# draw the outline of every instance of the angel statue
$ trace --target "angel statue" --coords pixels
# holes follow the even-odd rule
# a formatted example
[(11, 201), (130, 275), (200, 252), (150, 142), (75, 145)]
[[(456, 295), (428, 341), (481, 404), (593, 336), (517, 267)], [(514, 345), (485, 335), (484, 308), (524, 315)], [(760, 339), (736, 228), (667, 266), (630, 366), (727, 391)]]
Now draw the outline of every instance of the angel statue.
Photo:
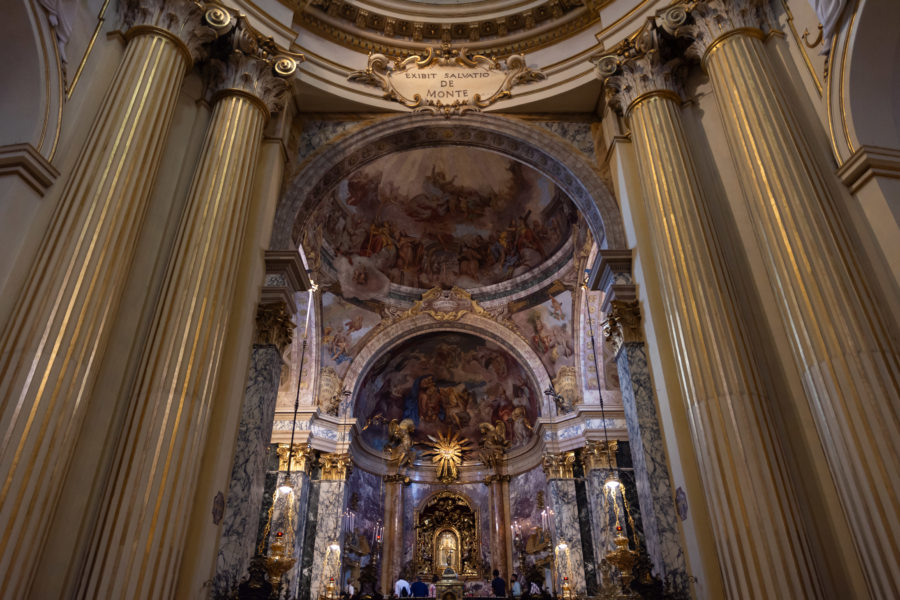
[(412, 420), (407, 418), (400, 421), (396, 419), (392, 419), (388, 425), (388, 430), (389, 438), (383, 449), (388, 456), (388, 462), (396, 462), (398, 470), (406, 466), (410, 466), (415, 458), (414, 454), (412, 436), (414, 429), (414, 424)]
[(499, 466), (504, 453), (510, 444), (506, 437), (506, 426), (503, 421), (499, 420), (493, 425), (486, 422), (480, 424), (479, 428), (481, 433), (480, 448), (480, 457), (483, 463), (489, 467), (495, 467)]

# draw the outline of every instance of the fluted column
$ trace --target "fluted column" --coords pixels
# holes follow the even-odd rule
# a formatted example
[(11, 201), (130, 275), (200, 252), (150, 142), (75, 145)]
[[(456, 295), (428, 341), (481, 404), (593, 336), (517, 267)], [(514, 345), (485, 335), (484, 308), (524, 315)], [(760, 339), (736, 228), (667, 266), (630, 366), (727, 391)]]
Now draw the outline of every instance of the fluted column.
[(779, 442), (774, 436), (760, 379), (735, 303), (734, 293), (711, 222), (681, 120), (680, 99), (667, 57), (655, 46), (656, 32), (645, 30), (635, 54), (611, 55), (598, 60), (598, 70), (614, 93), (612, 100), (627, 116), (636, 153), (668, 326), (674, 346), (680, 382), (688, 411), (727, 592), (730, 598), (804, 598), (821, 596), (804, 536), (799, 528), (798, 507), (785, 474)]
[[(23, 597), (45, 539), (27, 532), (37, 522), (51, 519), (109, 336), (109, 325), (114, 321), (183, 78), (199, 52), (201, 44), (217, 35), (196, 4), (184, 1), (145, 0), (126, 3), (126, 50), (59, 200), (32, 270), (0, 339), (0, 397), (3, 401), (0, 417), (0, 476), (3, 482), (0, 491), (0, 580), (10, 597)], [(222, 27), (228, 23), (217, 20), (222, 12), (207, 17)]]
[(766, 53), (761, 30), (764, 4), (751, 0), (735, 2), (701, 2), (687, 15), (675, 13), (673, 21), (693, 23), (683, 29), (695, 40), (691, 50), (699, 57), (712, 83), (730, 147), (747, 200), (780, 317), (788, 336), (815, 422), (873, 595), (880, 598), (900, 597), (900, 459), (896, 444), (900, 436), (900, 359), (859, 266), (836, 207), (838, 201), (807, 142)]
[[(184, 537), (189, 529), (187, 520), (207, 426), (209, 407), (218, 370), (249, 205), (251, 183), (264, 126), (285, 87), (270, 63), (236, 49), (220, 66), (213, 111), (162, 290), (162, 294), (130, 400), (129, 412), (107, 493), (108, 502), (95, 532), (95, 540), (79, 592), (81, 597), (115, 597), (142, 598), (171, 597)], [(235, 34), (235, 46), (241, 47), (242, 34)]]

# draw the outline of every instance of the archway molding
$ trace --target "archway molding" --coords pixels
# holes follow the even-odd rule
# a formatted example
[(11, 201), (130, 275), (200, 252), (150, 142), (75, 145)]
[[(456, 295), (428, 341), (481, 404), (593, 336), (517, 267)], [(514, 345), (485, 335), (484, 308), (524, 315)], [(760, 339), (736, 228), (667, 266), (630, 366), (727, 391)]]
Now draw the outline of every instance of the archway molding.
[(380, 120), (330, 144), (310, 160), (295, 179), (289, 183), (277, 210), (270, 248), (275, 249), (296, 248), (303, 228), (309, 216), (332, 188), (356, 170), (386, 155), (413, 149), (446, 145), (475, 147), (495, 152), (530, 166), (550, 179), (568, 196), (582, 214), (599, 248), (626, 247), (624, 229), (617, 202), (601, 179), (598, 170), (586, 159), (576, 154), (566, 141), (546, 131), (513, 118), (478, 113), (449, 117), (411, 113)]
[(390, 325), (375, 335), (366, 343), (353, 360), (344, 378), (344, 388), (352, 392), (349, 398), (341, 403), (340, 414), (347, 416), (351, 415), (359, 392), (359, 387), (366, 374), (380, 356), (406, 341), (422, 335), (434, 332), (444, 332), (465, 333), (497, 343), (517, 360), (529, 378), (537, 393), (542, 396), (538, 403), (541, 417), (555, 415), (555, 410), (541, 392), (550, 386), (551, 380), (547, 370), (536, 353), (525, 340), (506, 327), (488, 318), (471, 313), (467, 313), (457, 321), (438, 321), (426, 314), (420, 314)]

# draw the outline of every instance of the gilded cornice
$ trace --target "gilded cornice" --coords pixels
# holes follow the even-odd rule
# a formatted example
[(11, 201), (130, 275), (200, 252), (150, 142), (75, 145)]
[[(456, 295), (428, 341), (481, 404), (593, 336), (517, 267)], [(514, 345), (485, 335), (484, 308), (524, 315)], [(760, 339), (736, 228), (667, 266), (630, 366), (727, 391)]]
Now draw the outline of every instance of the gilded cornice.
[(550, 0), (518, 7), (511, 11), (458, 20), (401, 13), (368, 5), (364, 7), (352, 1), (340, 0), (313, 0), (296, 19), (306, 28), (332, 41), (353, 49), (404, 57), (421, 52), (423, 45), (436, 45), (447, 44), (457, 47), (465, 47), (486, 55), (503, 57), (555, 43), (599, 21), (599, 8), (605, 2), (593, 0), (586, 3), (582, 0)]
[(288, 461), (290, 457), (290, 471), (294, 473), (304, 473), (308, 474), (310, 465), (310, 456), (311, 452), (308, 444), (294, 444), (293, 454), (291, 455), (290, 448), (290, 444), (278, 444), (276, 452), (279, 458), (279, 471), (287, 472), (288, 468)]
[(582, 452), (582, 461), (585, 474), (593, 470), (600, 470), (617, 469), (615, 454), (618, 448), (618, 440), (613, 440), (608, 442), (608, 448), (606, 442), (592, 441), (590, 440), (586, 442)]
[(322, 454), (320, 458), (321, 474), (321, 480), (326, 481), (341, 481), (346, 479), (352, 469), (352, 460), (350, 454), (346, 453), (331, 453), (327, 454)]

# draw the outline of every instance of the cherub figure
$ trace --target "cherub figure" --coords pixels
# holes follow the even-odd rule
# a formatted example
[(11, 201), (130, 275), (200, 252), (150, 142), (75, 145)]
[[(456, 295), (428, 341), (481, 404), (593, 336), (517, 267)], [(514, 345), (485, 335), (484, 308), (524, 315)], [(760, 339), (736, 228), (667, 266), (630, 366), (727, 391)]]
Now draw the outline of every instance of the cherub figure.
[(396, 462), (398, 470), (410, 466), (415, 458), (412, 439), (412, 435), (414, 431), (414, 422), (410, 419), (403, 419), (401, 422), (394, 418), (388, 425), (389, 438), (383, 449), (387, 453), (389, 462)]

